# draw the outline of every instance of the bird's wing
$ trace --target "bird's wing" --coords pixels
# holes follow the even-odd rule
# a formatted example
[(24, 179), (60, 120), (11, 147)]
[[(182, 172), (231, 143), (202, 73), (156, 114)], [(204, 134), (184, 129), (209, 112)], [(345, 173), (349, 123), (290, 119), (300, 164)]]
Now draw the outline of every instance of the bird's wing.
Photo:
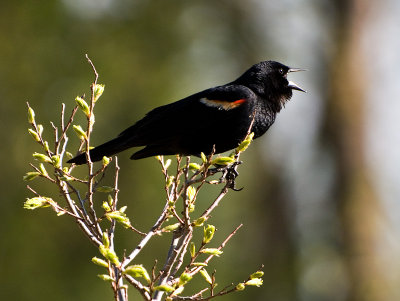
[(178, 135), (188, 135), (200, 131), (213, 129), (227, 123), (238, 114), (238, 110), (246, 114), (254, 105), (255, 95), (251, 90), (243, 86), (233, 85), (225, 85), (205, 90), (181, 100), (156, 108), (151, 111), (142, 119), (132, 126), (122, 132), (119, 136), (125, 137), (131, 146), (140, 146), (152, 144), (159, 144), (172, 139)]

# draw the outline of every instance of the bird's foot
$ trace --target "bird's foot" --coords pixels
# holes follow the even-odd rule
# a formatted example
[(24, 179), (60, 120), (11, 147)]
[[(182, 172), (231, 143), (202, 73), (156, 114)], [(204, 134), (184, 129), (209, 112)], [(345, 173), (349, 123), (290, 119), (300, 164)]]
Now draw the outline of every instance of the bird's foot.
[(240, 191), (244, 188), (236, 188), (236, 183), (235, 181), (239, 174), (236, 167), (242, 163), (242, 161), (237, 161), (232, 164), (228, 166), (221, 168), (222, 175), (219, 180), (220, 183), (226, 182), (227, 183), (227, 187), (235, 191)]

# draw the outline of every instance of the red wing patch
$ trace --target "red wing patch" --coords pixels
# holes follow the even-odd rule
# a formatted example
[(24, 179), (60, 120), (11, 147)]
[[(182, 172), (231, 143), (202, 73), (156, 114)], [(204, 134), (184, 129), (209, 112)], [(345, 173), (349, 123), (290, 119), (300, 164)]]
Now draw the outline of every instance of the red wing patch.
[(230, 110), (240, 106), (241, 105), (246, 102), (246, 99), (240, 99), (233, 101), (213, 100), (211, 100), (206, 98), (202, 98), (201, 97), (200, 102), (210, 107), (214, 107), (219, 109), (222, 110)]

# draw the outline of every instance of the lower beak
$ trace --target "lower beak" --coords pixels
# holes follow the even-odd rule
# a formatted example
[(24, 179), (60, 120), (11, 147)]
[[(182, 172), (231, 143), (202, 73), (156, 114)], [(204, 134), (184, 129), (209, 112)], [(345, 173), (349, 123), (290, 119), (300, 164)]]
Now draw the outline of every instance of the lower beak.
[(308, 92), (307, 91), (303, 89), (293, 82), (291, 81), (288, 82), (288, 87), (292, 89), (292, 90), (296, 90), (304, 92)]
[[(293, 90), (297, 90), (300, 91), (305, 92), (307, 91), (303, 89), (293, 82), (291, 81), (289, 81), (288, 86), (290, 88)], [(288, 73), (292, 72), (307, 71), (306, 69), (298, 68), (290, 68), (288, 71)]]

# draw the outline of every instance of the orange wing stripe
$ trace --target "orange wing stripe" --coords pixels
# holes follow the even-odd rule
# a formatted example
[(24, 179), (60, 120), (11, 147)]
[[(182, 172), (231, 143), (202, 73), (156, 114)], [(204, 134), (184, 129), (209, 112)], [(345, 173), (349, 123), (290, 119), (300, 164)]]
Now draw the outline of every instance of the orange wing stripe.
[(206, 98), (203, 98), (199, 100), (204, 104), (211, 107), (215, 107), (219, 109), (230, 110), (235, 108), (246, 102), (246, 99), (242, 99), (236, 100), (232, 102), (219, 100), (210, 100)]
[(235, 101), (232, 103), (239, 105), (244, 103), (245, 101), (246, 103), (246, 99), (240, 99)]

